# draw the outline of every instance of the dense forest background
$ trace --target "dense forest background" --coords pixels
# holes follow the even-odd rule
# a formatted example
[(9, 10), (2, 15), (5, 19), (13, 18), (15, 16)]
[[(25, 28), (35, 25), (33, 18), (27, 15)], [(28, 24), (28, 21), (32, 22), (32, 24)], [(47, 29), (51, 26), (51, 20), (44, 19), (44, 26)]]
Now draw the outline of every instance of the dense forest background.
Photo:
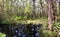
[[(53, 37), (54, 35), (57, 35), (58, 36), (57, 34), (59, 33), (60, 30), (60, 2), (58, 0), (0, 0), (0, 24), (16, 24), (16, 25), (21, 23), (23, 23), (23, 24), (29, 24), (29, 23), (33, 23), (33, 24), (42, 24), (42, 30), (43, 30), (43, 33), (48, 32), (46, 34), (51, 35)], [(48, 31), (53, 29), (53, 34), (52, 34), (52, 31)], [(49, 29), (49, 30), (46, 30), (46, 29)], [(49, 37), (46, 35), (46, 37)], [(49, 32), (51, 32), (49, 33)], [(53, 27), (53, 28), (52, 28)], [(45, 35), (45, 34), (44, 34)], [(52, 34), (52, 35), (51, 34)]]
[[(0, 14), (1, 18), (0, 19), (1, 19), (1, 23), (6, 23), (6, 22), (10, 23), (14, 23), (19, 21), (22, 20), (35, 19), (41, 18), (43, 16), (47, 18), (47, 2), (46, 1), (38, 0), (1, 0), (0, 3)], [(15, 22), (10, 22), (13, 21)]]

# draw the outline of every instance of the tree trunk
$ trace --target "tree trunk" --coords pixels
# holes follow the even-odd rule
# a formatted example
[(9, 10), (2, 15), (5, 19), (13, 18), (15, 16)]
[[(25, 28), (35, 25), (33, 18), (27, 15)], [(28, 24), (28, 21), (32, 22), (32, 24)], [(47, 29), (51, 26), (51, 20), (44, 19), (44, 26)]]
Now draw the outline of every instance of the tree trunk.
[(52, 18), (53, 14), (52, 7), (52, 3), (51, 5), (52, 0), (48, 0), (48, 29), (51, 30), (52, 30), (52, 22), (53, 24)]
[(33, 11), (32, 16), (34, 19), (36, 14), (35, 13), (35, 0), (33, 0)]

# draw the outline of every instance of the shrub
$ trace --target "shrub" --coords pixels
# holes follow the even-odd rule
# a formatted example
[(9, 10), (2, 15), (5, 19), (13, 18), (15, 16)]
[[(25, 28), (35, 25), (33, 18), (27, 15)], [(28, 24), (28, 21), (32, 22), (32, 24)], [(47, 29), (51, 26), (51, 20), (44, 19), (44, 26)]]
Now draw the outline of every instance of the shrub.
[(0, 33), (0, 37), (6, 37), (6, 34)]
[(58, 31), (60, 28), (60, 23), (58, 22), (59, 23), (55, 23), (53, 27), (54, 31)]
[(56, 37), (57, 33), (58, 32), (55, 32), (47, 30), (44, 30), (40, 31), (40, 37)]

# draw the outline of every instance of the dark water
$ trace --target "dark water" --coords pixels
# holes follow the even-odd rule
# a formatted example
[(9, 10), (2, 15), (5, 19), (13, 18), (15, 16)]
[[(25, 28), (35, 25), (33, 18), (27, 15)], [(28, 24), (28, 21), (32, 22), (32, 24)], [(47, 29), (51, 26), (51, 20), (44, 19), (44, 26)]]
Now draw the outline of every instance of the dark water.
[(34, 25), (32, 24), (28, 24), (27, 26), (24, 24), (15, 25), (11, 25), (1, 24), (0, 27), (0, 32), (7, 34), (6, 35), (6, 37), (39, 37), (40, 34), (39, 31), (41, 27), (41, 24)]

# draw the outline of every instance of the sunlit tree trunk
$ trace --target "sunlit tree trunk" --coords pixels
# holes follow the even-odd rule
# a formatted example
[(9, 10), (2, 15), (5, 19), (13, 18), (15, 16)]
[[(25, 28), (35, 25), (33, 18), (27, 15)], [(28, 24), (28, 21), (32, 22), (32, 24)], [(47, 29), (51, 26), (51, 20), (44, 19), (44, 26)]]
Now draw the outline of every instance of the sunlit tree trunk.
[(48, 29), (51, 30), (52, 30), (52, 22), (53, 24), (52, 19), (53, 14), (52, 7), (52, 3), (51, 5), (52, 0), (48, 0)]

